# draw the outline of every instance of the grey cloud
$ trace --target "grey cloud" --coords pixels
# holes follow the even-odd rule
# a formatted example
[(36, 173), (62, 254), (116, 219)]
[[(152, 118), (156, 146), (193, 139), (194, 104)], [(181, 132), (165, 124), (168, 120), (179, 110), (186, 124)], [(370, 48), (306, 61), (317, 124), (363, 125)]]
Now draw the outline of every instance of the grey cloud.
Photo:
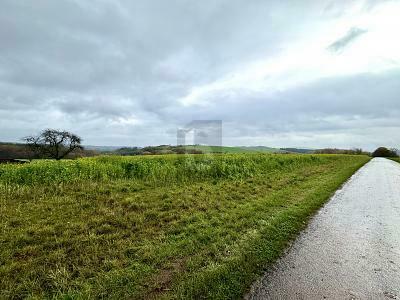
[[(215, 81), (260, 59), (271, 58), (289, 48), (293, 40), (306, 35), (327, 20), (333, 21), (349, 6), (349, 1), (322, 1), (307, 0), (269, 1), (216, 0), (194, 1), (177, 0), (119, 1), (43, 0), (32, 2), (20, 0), (3, 0), (0, 12), (0, 141), (12, 141), (47, 127), (65, 128), (81, 135), (90, 144), (138, 145), (176, 143), (176, 129), (196, 119), (224, 120), (224, 133), (227, 143), (256, 143), (267, 137), (275, 137), (262, 143), (284, 143), (276, 146), (292, 146), (289, 139), (298, 133), (308, 142), (317, 144), (319, 135), (343, 131), (350, 136), (355, 129), (364, 126), (382, 128), (393, 127), (399, 115), (396, 95), (400, 93), (398, 86), (399, 73), (354, 76), (350, 78), (329, 78), (274, 95), (242, 89), (209, 95), (211, 106), (183, 106), (178, 100), (189, 94), (192, 89)], [(342, 38), (330, 46), (331, 51), (339, 51), (366, 32), (358, 28), (354, 28)], [(310, 136), (316, 136), (312, 142)]]
[(323, 2), (325, 5), (323, 9), (324, 13), (329, 16), (334, 16), (336, 17), (341, 16), (347, 13), (348, 13), (348, 9), (349, 5), (356, 3), (357, 4), (361, 4), (360, 9), (364, 11), (370, 11), (384, 4), (390, 2), (394, 2), (398, 0), (372, 0), (350, 1), (344, 1), (330, 0), (332, 1)]
[[(271, 24), (270, 4), (257, 1), (244, 6), (227, 0), (188, 4), (183, 1), (145, 1), (141, 2), (115, 1), (99, 1), (88, 4), (82, 1), (42, 1), (35, 3), (9, 0), (2, 3), (0, 14), (0, 81), (4, 84), (32, 90), (31, 101), (42, 101), (57, 94), (64, 98), (69, 95), (80, 95), (84, 98), (92, 98), (91, 94), (101, 94), (105, 97), (117, 97), (131, 98), (145, 109), (152, 111), (172, 104), (194, 85), (211, 82), (239, 64), (243, 64), (260, 54), (272, 53), (279, 50), (279, 44), (274, 30), (258, 30), (259, 26)], [(275, 27), (286, 21), (277, 18)]]
[(337, 40), (330, 45), (329, 45), (327, 49), (333, 52), (339, 53), (352, 43), (362, 35), (368, 32), (367, 30), (355, 27), (353, 27), (342, 37)]
[[(272, 136), (301, 135), (347, 134), (349, 137), (361, 130), (364, 137), (364, 143), (357, 146), (367, 147), (371, 143), (378, 141), (390, 130), (399, 126), (400, 110), (398, 95), (400, 94), (400, 71), (396, 70), (382, 74), (364, 74), (334, 78), (327, 78), (313, 82), (307, 85), (280, 93), (273, 96), (262, 93), (256, 93), (251, 96), (246, 95), (246, 101), (237, 101), (244, 97), (240, 90), (225, 99), (216, 98), (212, 106), (198, 108), (195, 114), (190, 108), (180, 112), (175, 118), (181, 117), (181, 122), (194, 118), (220, 119), (224, 121), (224, 137), (226, 141), (235, 140), (239, 136), (255, 140), (259, 137), (267, 138)], [(313, 141), (314, 147), (334, 146), (339, 146), (340, 142), (331, 139), (324, 142), (317, 139)], [(351, 147), (351, 137), (346, 142), (342, 142), (342, 147)], [(377, 127), (383, 131), (382, 136), (376, 136)], [(400, 131), (399, 131), (389, 139), (400, 138)]]
[(364, 9), (368, 11), (373, 9), (376, 8), (376, 7), (389, 2), (395, 2), (398, 0), (366, 0), (365, 2)]

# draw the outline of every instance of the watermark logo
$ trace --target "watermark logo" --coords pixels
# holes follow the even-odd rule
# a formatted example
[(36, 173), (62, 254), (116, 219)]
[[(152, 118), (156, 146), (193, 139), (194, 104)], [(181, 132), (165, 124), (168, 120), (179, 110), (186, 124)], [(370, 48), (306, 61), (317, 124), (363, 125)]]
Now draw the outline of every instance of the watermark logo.
[[(222, 120), (194, 120), (183, 127), (178, 129), (177, 134), (177, 146), (201, 146), (197, 148), (202, 150), (202, 152), (209, 153), (214, 152), (211, 148), (212, 146), (221, 147), (222, 145)], [(196, 147), (193, 148), (196, 149)]]

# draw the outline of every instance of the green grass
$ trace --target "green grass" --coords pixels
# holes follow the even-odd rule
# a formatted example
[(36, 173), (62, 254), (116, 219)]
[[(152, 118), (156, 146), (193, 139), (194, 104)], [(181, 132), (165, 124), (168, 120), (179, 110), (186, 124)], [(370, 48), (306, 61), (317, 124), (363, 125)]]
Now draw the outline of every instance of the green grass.
[(189, 149), (198, 150), (204, 153), (221, 153), (230, 154), (251, 153), (276, 153), (285, 152), (279, 149), (261, 146), (249, 147), (243, 147), (237, 146), (233, 147), (225, 146), (211, 146), (193, 145), (189, 145), (184, 148)]
[(240, 147), (241, 149), (249, 152), (264, 153), (282, 153), (287, 152), (278, 148), (274, 148), (262, 146), (243, 146), (245, 147)]
[(305, 226), (307, 218), (324, 203), (341, 184), (370, 158), (362, 156), (328, 155), (280, 155), (249, 154), (245, 155), (209, 155), (154, 157), (105, 157), (58, 162), (42, 161), (27, 165), (0, 166), (0, 299), (39, 298), (76, 299), (99, 298), (126, 299), (162, 298), (169, 299), (196, 299), (203, 298), (224, 299), (241, 298), (255, 278), (263, 272), (264, 268), (278, 257), (291, 239)]
[(277, 156), (253, 154), (239, 155), (226, 155), (218, 154), (216, 155), (174, 155), (164, 156), (160, 155), (123, 157), (119, 156), (106, 156), (64, 161), (38, 160), (30, 164), (18, 165), (0, 165), (0, 183), (27, 185), (44, 184), (55, 184), (88, 181), (102, 181), (120, 179), (126, 179), (143, 180), (157, 185), (164, 184), (195, 182), (199, 180), (216, 179), (235, 179), (246, 178), (258, 174), (266, 174), (272, 171), (290, 170), (298, 167), (334, 159), (327, 156), (313, 156), (285, 155)]

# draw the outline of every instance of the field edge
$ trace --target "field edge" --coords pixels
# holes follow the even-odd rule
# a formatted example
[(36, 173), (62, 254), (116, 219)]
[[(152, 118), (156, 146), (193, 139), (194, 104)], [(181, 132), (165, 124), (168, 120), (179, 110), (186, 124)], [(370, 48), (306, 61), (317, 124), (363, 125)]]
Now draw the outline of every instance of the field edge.
[(257, 281), (280, 257), (282, 257), (290, 245), (308, 225), (312, 218), (333, 196), (357, 171), (370, 161), (370, 157), (359, 163), (354, 166), (343, 171), (327, 186), (322, 186), (315, 190), (310, 196), (310, 200), (306, 206), (293, 206), (283, 211), (276, 217), (260, 232), (249, 240), (241, 256), (227, 261), (222, 265), (217, 266), (213, 269), (206, 270), (195, 277), (189, 278), (170, 292), (163, 295), (161, 299), (242, 299), (247, 295), (251, 288), (253, 283)]

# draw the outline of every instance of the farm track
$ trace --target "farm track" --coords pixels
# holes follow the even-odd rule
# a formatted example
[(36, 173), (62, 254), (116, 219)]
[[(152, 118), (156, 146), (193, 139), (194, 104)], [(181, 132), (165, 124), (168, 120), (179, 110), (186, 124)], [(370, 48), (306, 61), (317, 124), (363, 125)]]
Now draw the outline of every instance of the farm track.
[(307, 230), (303, 232), (288, 251), (263, 278), (253, 285), (251, 292), (247, 295), (246, 299), (400, 299), (400, 164), (386, 159), (373, 159), (350, 179), (335, 195), (327, 205), (315, 216)]

